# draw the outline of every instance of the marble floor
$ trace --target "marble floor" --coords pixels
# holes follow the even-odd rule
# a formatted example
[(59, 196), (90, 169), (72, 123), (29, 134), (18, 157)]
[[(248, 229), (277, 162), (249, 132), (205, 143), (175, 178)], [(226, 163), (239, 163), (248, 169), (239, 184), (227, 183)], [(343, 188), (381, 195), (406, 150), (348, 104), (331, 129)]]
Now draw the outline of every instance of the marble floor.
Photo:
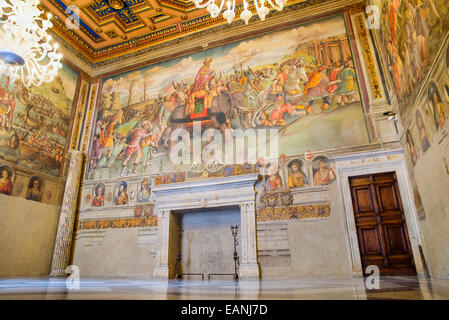
[(247, 282), (221, 281), (155, 281), (120, 279), (80, 279), (79, 288), (67, 289), (66, 279), (50, 279), (46, 278), (28, 279), (0, 279), (0, 300), (16, 299), (51, 300), (86, 300), (129, 299), (138, 300), (142, 299), (149, 300), (192, 300), (230, 300), (247, 299), (254, 300), (258, 299), (271, 300), (324, 300), (393, 299), (398, 300), (419, 299), (434, 300), (449, 299), (449, 280), (443, 279), (432, 279), (409, 277), (381, 277), (379, 289), (366, 290), (364, 279), (315, 279), (293, 280), (267, 280)]

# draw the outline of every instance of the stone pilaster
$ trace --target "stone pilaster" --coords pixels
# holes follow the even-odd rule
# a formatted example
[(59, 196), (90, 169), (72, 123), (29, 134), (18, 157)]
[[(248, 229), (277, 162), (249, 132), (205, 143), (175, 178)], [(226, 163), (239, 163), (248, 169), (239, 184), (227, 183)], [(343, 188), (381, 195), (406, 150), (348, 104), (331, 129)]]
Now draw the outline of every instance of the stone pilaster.
[(257, 261), (257, 253), (256, 230), (256, 220), (255, 205), (254, 200), (240, 204), (241, 220), (241, 253), (239, 271), (239, 279), (244, 280), (259, 280), (259, 265)]
[(55, 277), (64, 276), (66, 275), (65, 270), (69, 263), (72, 246), (73, 233), (80, 185), (84, 154), (79, 151), (70, 151), (70, 160), (62, 204), (60, 214), (57, 233), (51, 267), (50, 276)]
[(153, 277), (156, 279), (165, 280), (169, 280), (170, 270), (169, 259), (170, 227), (170, 216), (171, 214), (170, 210), (164, 209), (158, 209), (158, 248), (156, 256), (156, 262), (153, 271)]

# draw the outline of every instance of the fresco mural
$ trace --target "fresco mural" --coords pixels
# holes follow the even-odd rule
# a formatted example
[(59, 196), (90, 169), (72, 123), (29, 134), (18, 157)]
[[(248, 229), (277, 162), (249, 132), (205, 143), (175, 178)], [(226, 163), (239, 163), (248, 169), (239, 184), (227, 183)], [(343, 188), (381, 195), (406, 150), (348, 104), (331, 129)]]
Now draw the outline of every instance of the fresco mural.
[(413, 165), (415, 165), (418, 158), (418, 152), (413, 139), (410, 129), (407, 129), (406, 134), (406, 139), (408, 146), (409, 150)]
[(268, 164), (264, 167), (264, 174), (265, 172), (264, 179), (265, 187), (267, 191), (274, 191), (283, 190), (285, 184), (280, 173), (279, 167), (278, 163), (274, 162), (270, 163), (266, 163)]
[[(91, 148), (88, 178), (126, 176), (133, 174), (158, 172), (169, 160), (168, 155), (173, 143), (169, 141), (170, 133), (180, 127), (191, 131), (194, 120), (200, 122), (203, 128), (213, 127), (223, 132), (225, 129), (278, 128), (279, 154), (294, 155), (301, 154), (306, 150), (318, 150), (338, 148), (369, 143), (355, 70), (343, 17), (337, 16), (290, 29), (234, 43), (109, 77), (103, 80)], [(223, 167), (219, 170), (221, 175), (230, 174)], [(166, 171), (177, 171), (181, 168), (173, 168)], [(245, 170), (243, 166), (232, 170)]]
[(418, 131), (419, 136), (419, 140), (421, 143), (421, 147), (424, 153), (430, 146), (429, 137), (427, 132), (423, 118), (421, 113), (420, 110), (416, 110), (416, 124)]
[(10, 83), (6, 77), (0, 78), (0, 159), (17, 164), (26, 168), (55, 176), (59, 176), (71, 118), (73, 101), (79, 74), (63, 63), (63, 67), (53, 82), (37, 87), (26, 88), (20, 83)]
[(288, 163), (289, 172), (288, 179), (288, 187), (291, 188), (303, 187), (307, 182), (307, 176), (302, 169), (306, 166), (304, 166), (304, 162), (300, 159), (296, 159), (291, 161)]
[(428, 100), (432, 107), (432, 111), (433, 111), (436, 128), (439, 129), (443, 127), (446, 122), (447, 114), (442, 98), (442, 97), (439, 91), (435, 82), (430, 82), (428, 88)]
[(148, 202), (150, 200), (151, 196), (151, 180), (148, 178), (144, 178), (141, 182), (140, 190), (138, 191), (137, 196), (137, 202), (140, 203)]
[(102, 183), (100, 183), (96, 185), (94, 189), (94, 196), (92, 200), (92, 206), (95, 207), (100, 207), (104, 206), (104, 205), (105, 185)]
[(42, 199), (43, 186), (43, 182), (41, 178), (37, 176), (32, 176), (29, 183), (26, 196), (26, 199), (40, 202)]
[(116, 195), (114, 199), (114, 204), (117, 205), (124, 205), (128, 204), (128, 196), (127, 189), (128, 187), (127, 182), (123, 181), (120, 181), (117, 186), (117, 191)]
[(449, 7), (446, 0), (371, 0), (372, 3), (379, 6), (381, 13), (381, 17), (379, 33), (379, 39), (385, 50), (386, 62), (400, 105), (400, 113), (407, 113), (406, 107), (410, 105), (418, 91), (421, 84), (428, 72), (441, 44), (441, 40), (449, 29)]
[(312, 162), (313, 174), (314, 178), (313, 179), (313, 185), (326, 185), (330, 183), (336, 179), (336, 175), (334, 169), (332, 168), (330, 159), (325, 156), (317, 156)]
[(3, 194), (9, 195), (12, 193), (12, 189), (14, 181), (14, 173), (13, 169), (8, 166), (0, 166), (0, 193)]

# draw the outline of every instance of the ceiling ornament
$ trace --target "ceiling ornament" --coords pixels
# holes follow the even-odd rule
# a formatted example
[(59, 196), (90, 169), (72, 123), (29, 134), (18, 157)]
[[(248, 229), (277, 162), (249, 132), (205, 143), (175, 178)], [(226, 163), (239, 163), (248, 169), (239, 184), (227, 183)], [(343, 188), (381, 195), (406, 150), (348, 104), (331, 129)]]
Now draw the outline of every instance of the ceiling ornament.
[[(236, 10), (235, 0), (229, 1), (221, 0), (220, 6), (216, 5), (215, 0), (194, 0), (195, 6), (199, 9), (206, 8), (210, 14), (212, 18), (217, 18), (220, 13), (223, 9), (225, 2), (227, 9), (223, 11), (223, 18), (226, 19), (229, 24), (231, 24), (236, 15)], [(264, 21), (266, 16), (270, 12), (269, 8), (265, 6), (265, 0), (253, 0), (255, 8), (260, 20)], [(245, 21), (247, 25), (252, 16), (252, 12), (248, 8), (248, 0), (243, 0), (243, 9), (240, 14), (240, 18)], [(268, 4), (274, 9), (278, 11), (282, 11), (288, 0), (274, 0), (274, 4), (272, 0), (267, 0)], [(206, 2), (201, 4), (202, 1), (206, 1)]]
[(38, 86), (45, 82), (51, 82), (58, 73), (58, 69), (62, 68), (60, 61), (63, 55), (57, 52), (58, 45), (46, 31), (54, 25), (50, 22), (51, 14), (47, 15), (46, 19), (42, 19), (43, 13), (37, 6), (40, 2), (37, 0), (29, 0), (25, 1), (21, 0), (0, 0), (0, 16), (4, 16), (0, 21), (0, 77), (4, 75), (10, 77), (10, 81), (13, 83), (17, 80), (21, 80), (26, 87), (33, 85)]
[(123, 1), (121, 0), (108, 0), (108, 3), (111, 8), (115, 10), (119, 10), (123, 9), (125, 5)]

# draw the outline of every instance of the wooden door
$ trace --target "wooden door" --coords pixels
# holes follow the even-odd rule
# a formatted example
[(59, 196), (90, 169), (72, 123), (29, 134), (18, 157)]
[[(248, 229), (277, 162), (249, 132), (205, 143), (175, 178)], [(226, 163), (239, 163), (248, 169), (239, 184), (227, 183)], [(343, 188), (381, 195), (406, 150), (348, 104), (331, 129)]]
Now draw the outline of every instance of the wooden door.
[(398, 187), (395, 172), (370, 175), (358, 176), (349, 178), (359, 246), (364, 274), (368, 265), (378, 265), (381, 275), (416, 275), (413, 257)]

